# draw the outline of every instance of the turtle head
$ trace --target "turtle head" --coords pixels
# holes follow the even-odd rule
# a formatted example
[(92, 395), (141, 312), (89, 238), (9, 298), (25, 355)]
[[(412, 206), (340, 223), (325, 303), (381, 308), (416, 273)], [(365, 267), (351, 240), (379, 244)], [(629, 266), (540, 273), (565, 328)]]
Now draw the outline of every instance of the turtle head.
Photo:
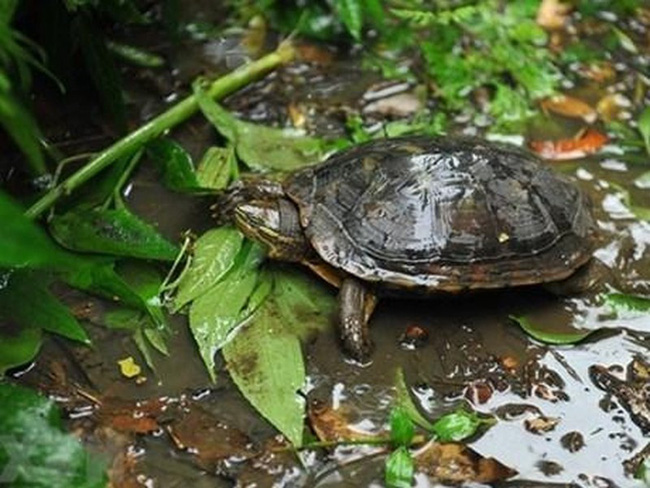
[(275, 198), (271, 199), (254, 200), (236, 205), (234, 212), (235, 225), (249, 238), (266, 246), (271, 258), (286, 261), (302, 261), (311, 249), (300, 225), (298, 210), (294, 204), (285, 198)]

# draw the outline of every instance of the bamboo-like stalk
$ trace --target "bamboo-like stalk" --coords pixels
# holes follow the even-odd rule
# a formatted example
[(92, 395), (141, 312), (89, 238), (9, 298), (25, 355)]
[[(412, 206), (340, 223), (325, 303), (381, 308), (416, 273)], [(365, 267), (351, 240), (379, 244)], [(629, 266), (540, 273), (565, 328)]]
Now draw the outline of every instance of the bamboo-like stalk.
[[(122, 156), (130, 154), (146, 143), (173, 127), (184, 121), (198, 111), (198, 104), (194, 95), (190, 95), (175, 105), (105, 149), (86, 164), (62, 182), (47, 192), (26, 211), (25, 215), (33, 220), (51, 207), (62, 196), (67, 195)], [(288, 41), (280, 45), (275, 51), (232, 72), (214, 81), (207, 91), (212, 98), (219, 99), (228, 95), (266, 74), (279, 66), (292, 60), (296, 52)]]

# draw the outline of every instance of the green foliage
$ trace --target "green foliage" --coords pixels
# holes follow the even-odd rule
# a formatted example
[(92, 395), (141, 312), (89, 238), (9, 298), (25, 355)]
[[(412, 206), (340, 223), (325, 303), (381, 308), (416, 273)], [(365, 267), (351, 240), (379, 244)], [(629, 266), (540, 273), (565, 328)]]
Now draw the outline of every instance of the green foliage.
[(385, 481), (387, 486), (391, 488), (409, 488), (412, 486), (414, 473), (414, 462), (410, 452), (406, 447), (401, 446), (390, 454), (386, 461), (385, 472)]
[(421, 427), (429, 431), (433, 428), (433, 424), (422, 415), (414, 403), (409, 390), (406, 384), (402, 368), (398, 368), (395, 379), (396, 397), (396, 401), (400, 408), (406, 412), (407, 412), (412, 421)]
[(179, 281), (174, 300), (174, 310), (176, 311), (186, 304), (202, 295), (222, 279), (235, 263), (235, 258), (240, 252), (243, 241), (243, 236), (239, 231), (230, 227), (220, 227), (206, 232), (195, 242), (193, 255), (190, 267), (184, 272)]
[(272, 26), (285, 34), (296, 33), (317, 39), (331, 41), (340, 40), (346, 34), (355, 41), (361, 41), (363, 29), (367, 27), (381, 30), (385, 27), (386, 19), (382, 0), (342, 0), (301, 2), (296, 0), (253, 0), (248, 2), (240, 0), (230, 0), (230, 4), (246, 22), (255, 15), (262, 15), (269, 20)]
[(258, 279), (258, 267), (263, 256), (259, 247), (247, 243), (241, 250), (228, 274), (191, 303), (189, 315), (190, 328), (199, 348), (200, 354), (213, 381), (215, 380), (215, 355), (226, 343), (232, 330), (246, 317), (242, 314), (256, 286)]
[(575, 330), (567, 332), (559, 332), (549, 331), (534, 323), (524, 316), (510, 316), (510, 319), (516, 322), (526, 334), (539, 341), (547, 344), (562, 345), (575, 344), (585, 339), (597, 331), (596, 329), (592, 330)]
[(644, 142), (647, 153), (650, 155), (650, 107), (645, 107), (638, 119), (638, 129), (641, 135)]
[(394, 446), (397, 447), (403, 446), (408, 447), (410, 444), (415, 432), (415, 426), (406, 408), (398, 406), (392, 409), (390, 413), (390, 429), (391, 441)]
[(436, 436), (436, 440), (443, 442), (456, 442), (464, 440), (474, 435), (477, 431), (480, 425), (485, 424), (491, 425), (495, 422), (491, 419), (485, 420), (480, 418), (475, 412), (469, 412), (462, 408), (441, 417), (432, 425), (432, 431)]
[(543, 48), (547, 41), (546, 33), (534, 22), (535, 2), (512, 2), (501, 6), (495, 0), (487, 0), (470, 5), (441, 11), (393, 10), (395, 14), (423, 31), (421, 49), (430, 76), (436, 84), (437, 93), (449, 108), (453, 110), (466, 106), (468, 93), (477, 87), (486, 86), (495, 90), (490, 102), (489, 111), (496, 119), (519, 119), (528, 115), (531, 101), (552, 94), (560, 79), (559, 71), (553, 63), (549, 51)]
[(321, 160), (325, 149), (323, 142), (319, 139), (302, 135), (291, 131), (274, 128), (242, 121), (233, 116), (215, 102), (196, 84), (195, 93), (200, 107), (206, 117), (223, 136), (227, 138), (234, 147), (240, 160), (252, 169), (259, 171), (290, 171), (311, 164), (315, 164)]
[(0, 471), (7, 486), (41, 488), (98, 488), (107, 486), (107, 479), (103, 464), (92, 458), (83, 448), (78, 439), (64, 432), (59, 412), (53, 402), (28, 389), (7, 383), (0, 383), (0, 431), (2, 435), (0, 441)]
[(642, 481), (646, 486), (650, 486), (650, 458), (646, 457), (639, 464), (635, 473), (634, 474), (634, 478)]
[(221, 190), (226, 188), (232, 180), (237, 178), (239, 171), (234, 147), (231, 145), (227, 147), (211, 147), (206, 151), (197, 168), (196, 177), (200, 186), (204, 188), (208, 188), (212, 190)]
[(302, 445), (303, 423), (305, 404), (304, 399), (298, 391), (303, 388), (306, 380), (304, 362), (299, 338), (284, 325), (287, 318), (282, 313), (282, 309), (277, 296), (269, 296), (232, 339), (224, 345), (223, 353), (230, 375), (239, 389), (251, 404), (296, 446)]
[(604, 303), (612, 309), (616, 313), (641, 313), (650, 311), (650, 298), (622, 293), (615, 292), (611, 292), (604, 295)]
[(32, 172), (36, 174), (41, 174), (46, 172), (43, 158), (40, 147), (40, 132), (24, 101), (31, 87), (31, 70), (35, 68), (45, 72), (43, 64), (43, 53), (37, 46), (11, 25), (19, 2), (18, 0), (5, 0), (0, 7), (0, 124), (7, 132), (26, 157)]
[(180, 192), (195, 191), (199, 188), (199, 185), (191, 156), (181, 145), (169, 138), (160, 138), (152, 141), (147, 144), (147, 152), (149, 156), (156, 165), (162, 175), (162, 180), (166, 187), (172, 190)]
[(159, 233), (153, 226), (145, 222), (129, 211), (126, 207), (115, 209), (94, 209), (78, 208), (51, 219), (50, 228), (53, 236), (62, 246), (75, 251), (91, 253), (99, 253), (117, 256), (168, 261), (173, 261), (179, 252), (178, 248), (163, 237)]

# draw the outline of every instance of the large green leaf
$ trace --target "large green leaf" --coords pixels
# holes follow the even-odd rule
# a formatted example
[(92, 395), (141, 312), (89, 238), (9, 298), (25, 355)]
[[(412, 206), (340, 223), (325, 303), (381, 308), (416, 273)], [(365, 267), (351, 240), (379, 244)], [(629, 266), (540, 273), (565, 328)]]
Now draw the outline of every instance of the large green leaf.
[(641, 114), (638, 121), (638, 128), (640, 132), (644, 142), (647, 152), (650, 156), (650, 106), (644, 109)]
[(200, 107), (204, 114), (223, 136), (227, 138), (235, 147), (237, 154), (242, 161), (252, 169), (259, 170), (291, 171), (304, 166), (317, 163), (322, 159), (323, 151), (323, 142), (318, 139), (301, 135), (291, 131), (273, 128), (238, 120), (209, 97), (197, 86), (194, 92)]
[(274, 298), (270, 296), (235, 336), (224, 345), (223, 352), (231, 377), (242, 393), (255, 408), (296, 446), (301, 446), (303, 433), (304, 399), (298, 392), (305, 384), (305, 372), (300, 342), (297, 336), (286, 330), (281, 313)]
[(199, 348), (200, 354), (213, 381), (215, 377), (215, 354), (227, 341), (232, 330), (242, 319), (242, 312), (255, 288), (258, 280), (258, 267), (264, 255), (258, 246), (249, 244), (242, 248), (232, 269), (224, 278), (216, 283), (206, 292), (192, 302), (189, 315), (190, 328)]
[(41, 488), (98, 488), (107, 486), (107, 479), (103, 465), (92, 459), (76, 438), (63, 431), (59, 413), (53, 402), (28, 389), (7, 383), (0, 383), (0, 469), (2, 486)]
[(360, 40), (361, 36), (361, 31), (363, 24), (363, 16), (364, 4), (363, 0), (334, 0), (334, 6), (339, 17), (343, 22), (349, 33), (353, 36), (355, 40)]
[(203, 188), (208, 188), (214, 190), (220, 190), (226, 188), (230, 182), (237, 174), (238, 170), (234, 147), (231, 146), (227, 147), (209, 147), (199, 164), (196, 175), (199, 185)]
[(203, 294), (217, 283), (229, 270), (233, 265), (242, 246), (243, 238), (242, 234), (234, 228), (228, 227), (220, 227), (204, 233), (196, 242), (194, 246), (194, 253), (190, 267), (185, 271), (180, 280), (174, 302), (174, 310), (179, 310), (182, 306)]
[(68, 309), (51, 294), (47, 287), (47, 282), (42, 273), (23, 271), (15, 271), (8, 276), (6, 285), (0, 291), (0, 317), (7, 322), (14, 322), (25, 328), (40, 328), (80, 342), (88, 344), (90, 340), (85, 331)]
[(22, 208), (0, 191), (0, 220), (3, 224), (3, 228), (0, 234), (0, 267), (44, 267), (55, 268), (74, 266), (74, 258), (70, 255), (56, 246), (41, 228), (24, 216)]
[(333, 315), (337, 306), (336, 297), (332, 290), (320, 280), (295, 269), (283, 268), (274, 271), (275, 298), (286, 328), (299, 337), (304, 338), (314, 332), (328, 329), (333, 323)]
[(18, 326), (9, 330), (5, 327), (0, 327), (0, 376), (3, 376), (7, 370), (16, 367), (23, 365), (33, 360), (39, 352), (42, 341), (42, 332), (40, 328), (32, 327), (22, 327)]
[(44, 174), (46, 170), (40, 146), (40, 131), (36, 123), (31, 114), (19, 100), (14, 91), (12, 91), (10, 81), (0, 67), (0, 124), (26, 157), (30, 168), (34, 174)]
[(474, 435), (481, 424), (494, 425), (494, 419), (482, 419), (474, 412), (470, 412), (461, 408), (439, 418), (433, 425), (431, 430), (436, 434), (436, 440), (443, 442), (455, 442), (464, 440)]
[(408, 412), (406, 409), (400, 406), (395, 406), (390, 413), (390, 433), (392, 445), (396, 447), (403, 446), (408, 447), (410, 444), (415, 432), (415, 425)]
[(69, 249), (82, 252), (98, 253), (137, 258), (170, 261), (174, 260), (179, 252), (178, 248), (163, 237), (159, 233), (153, 226), (143, 221), (125, 208), (113, 209), (97, 209), (79, 208), (53, 218), (50, 223), (52, 234), (59, 243)]
[(163, 177), (163, 183), (172, 190), (181, 192), (196, 191), (199, 186), (191, 156), (180, 144), (168, 138), (162, 138), (151, 141), (147, 145), (147, 152), (151, 158), (158, 167)]
[(530, 336), (539, 341), (547, 344), (560, 345), (575, 344), (585, 339), (592, 334), (596, 332), (596, 329), (592, 330), (580, 330), (576, 329), (571, 331), (564, 332), (550, 331), (545, 329), (534, 323), (524, 316), (511, 316), (510, 318), (514, 321)]
[(408, 488), (412, 487), (415, 468), (413, 459), (408, 449), (401, 445), (399, 448), (392, 452), (386, 460), (385, 475), (385, 480), (387, 488)]

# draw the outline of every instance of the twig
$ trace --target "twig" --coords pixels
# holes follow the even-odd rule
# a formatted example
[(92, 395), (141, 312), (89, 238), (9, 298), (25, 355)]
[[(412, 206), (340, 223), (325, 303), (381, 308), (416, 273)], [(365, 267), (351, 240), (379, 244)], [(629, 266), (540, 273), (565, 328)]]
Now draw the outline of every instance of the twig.
[[(105, 168), (121, 157), (130, 154), (144, 144), (185, 120), (198, 111), (198, 104), (194, 95), (190, 95), (136, 130), (114, 143), (61, 183), (50, 190), (25, 212), (26, 217), (34, 219), (55, 204), (58, 199), (70, 193)], [(282, 43), (275, 51), (220, 78), (214, 81), (208, 90), (208, 94), (213, 98), (219, 99), (235, 91), (279, 66), (292, 60), (295, 54), (293, 47), (287, 43)]]

